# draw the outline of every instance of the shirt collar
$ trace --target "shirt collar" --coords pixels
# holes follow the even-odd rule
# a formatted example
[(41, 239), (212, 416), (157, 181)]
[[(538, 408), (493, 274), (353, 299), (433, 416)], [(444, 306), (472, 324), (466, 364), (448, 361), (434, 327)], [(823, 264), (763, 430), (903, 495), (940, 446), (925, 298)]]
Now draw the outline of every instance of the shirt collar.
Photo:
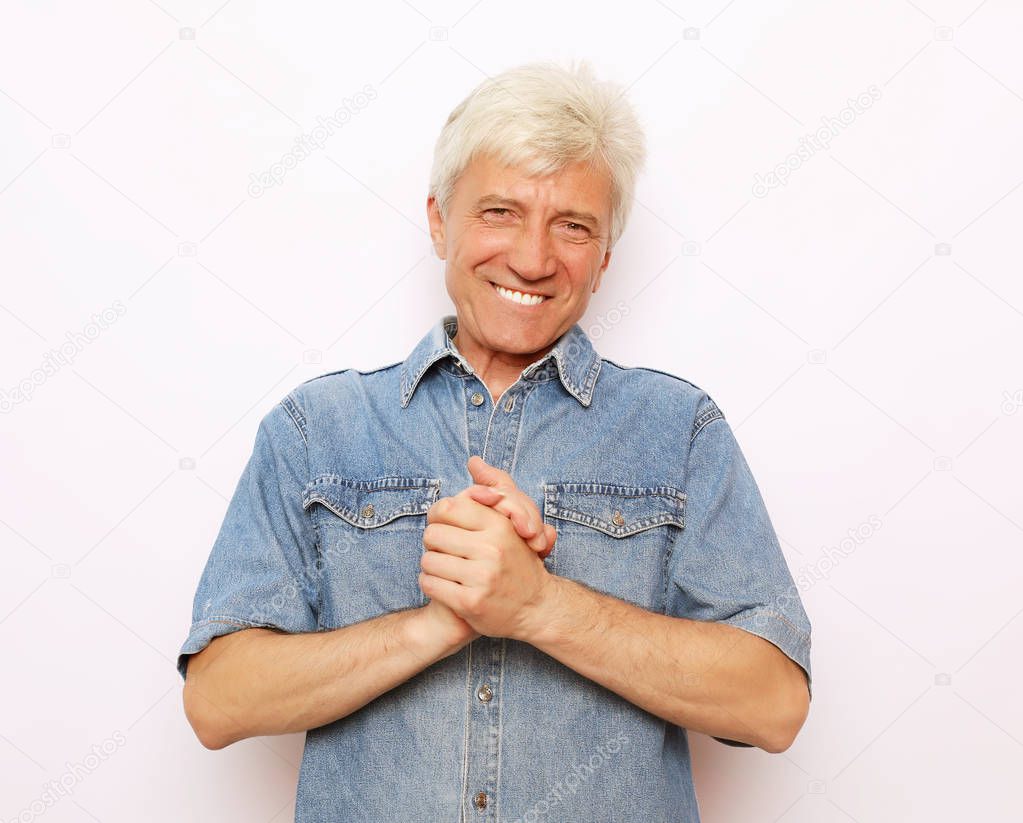
[[(557, 374), (564, 388), (585, 407), (590, 405), (601, 361), (588, 336), (579, 324), (575, 324), (563, 334), (548, 353), (524, 369), (520, 375), (525, 378), (535, 378)], [(403, 363), (401, 373), (401, 406), (407, 407), (415, 390), (424, 374), (434, 363), (452, 358), (462, 373), (474, 373), (472, 367), (454, 345), (452, 338), (457, 329), (457, 315), (444, 315), (418, 343)]]

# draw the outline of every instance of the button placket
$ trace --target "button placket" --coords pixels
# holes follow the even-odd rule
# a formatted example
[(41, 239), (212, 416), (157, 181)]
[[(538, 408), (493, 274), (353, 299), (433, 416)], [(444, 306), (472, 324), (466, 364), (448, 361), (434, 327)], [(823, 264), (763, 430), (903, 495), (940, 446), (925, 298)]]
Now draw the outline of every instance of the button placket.
[[(497, 771), (501, 755), (500, 695), (496, 689), (503, 681), (503, 664), (506, 652), (506, 638), (479, 637), (471, 645), (471, 675), (476, 687), (467, 691), (466, 699), (478, 701), (469, 710), (470, 720), (467, 737), (467, 767), (463, 774), (463, 816), (466, 820), (490, 818), (496, 811)], [(484, 386), (464, 396), (469, 405), (480, 407), (489, 414), (466, 414), (469, 453), (480, 454), (489, 464), (510, 472), (516, 442), (520, 433), (525, 406), (525, 399), (536, 385), (524, 380), (496, 398)], [(493, 401), (493, 406), (485, 405), (489, 399)], [(523, 403), (516, 402), (520, 395)]]

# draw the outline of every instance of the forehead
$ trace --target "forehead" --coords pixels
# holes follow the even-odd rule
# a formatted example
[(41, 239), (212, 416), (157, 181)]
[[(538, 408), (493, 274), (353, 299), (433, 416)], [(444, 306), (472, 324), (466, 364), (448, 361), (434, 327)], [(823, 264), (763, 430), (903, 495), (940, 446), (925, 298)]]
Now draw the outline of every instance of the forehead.
[(587, 208), (598, 213), (610, 210), (610, 178), (606, 168), (600, 164), (577, 161), (550, 175), (542, 176), (529, 176), (522, 167), (502, 165), (488, 155), (478, 155), (466, 168), (456, 184), (456, 189), (466, 203), (471, 204), (486, 196), (504, 197), (527, 203), (549, 204), (553, 208)]

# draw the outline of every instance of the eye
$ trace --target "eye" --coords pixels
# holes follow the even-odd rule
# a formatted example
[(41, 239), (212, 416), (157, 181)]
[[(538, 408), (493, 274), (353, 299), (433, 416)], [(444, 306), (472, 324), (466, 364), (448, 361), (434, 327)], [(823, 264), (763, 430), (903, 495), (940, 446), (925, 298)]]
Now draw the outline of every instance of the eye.
[(589, 229), (584, 225), (572, 222), (564, 224), (571, 229), (573, 233), (577, 233), (581, 232), (588, 233)]
[(497, 213), (501, 213), (495, 216), (501, 217), (505, 216), (509, 211), (507, 208), (495, 207), (484, 210), (484, 214)]

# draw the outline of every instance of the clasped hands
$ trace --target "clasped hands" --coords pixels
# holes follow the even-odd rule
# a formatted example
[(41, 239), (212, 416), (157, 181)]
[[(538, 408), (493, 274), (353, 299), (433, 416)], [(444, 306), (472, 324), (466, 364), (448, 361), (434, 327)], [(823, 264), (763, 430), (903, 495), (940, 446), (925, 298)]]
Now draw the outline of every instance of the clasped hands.
[(475, 483), (453, 496), (439, 499), (428, 509), (419, 585), (430, 601), (424, 609), (433, 613), (449, 634), (463, 643), (483, 636), (526, 639), (536, 621), (553, 577), (541, 561), (552, 551), (557, 534), (553, 525), (544, 524), (535, 503), (517, 487), (508, 473), (486, 463), (479, 455), (473, 455), (466, 464)]

